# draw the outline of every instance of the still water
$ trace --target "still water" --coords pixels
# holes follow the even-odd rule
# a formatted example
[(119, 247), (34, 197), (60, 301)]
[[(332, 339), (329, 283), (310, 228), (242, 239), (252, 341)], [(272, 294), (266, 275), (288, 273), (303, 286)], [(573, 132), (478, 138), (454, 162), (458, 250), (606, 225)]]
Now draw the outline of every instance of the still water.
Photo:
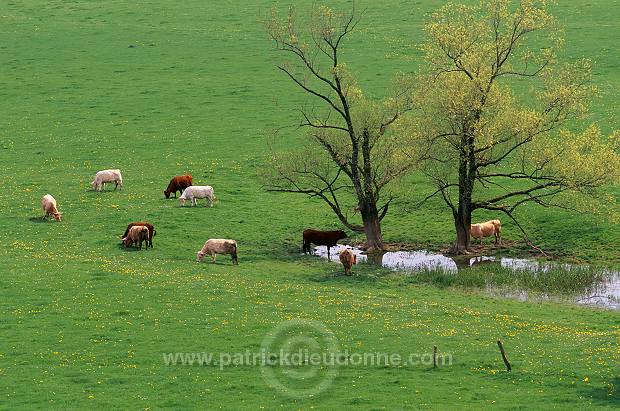
[[(381, 255), (373, 255), (371, 263), (400, 271), (407, 271), (414, 275), (416, 270), (431, 269), (438, 269), (456, 274), (461, 270), (479, 264), (500, 266), (521, 271), (546, 271), (556, 263), (542, 262), (532, 259), (527, 259), (485, 256), (451, 258), (444, 255), (421, 250), (416, 251), (408, 251), (388, 252)], [(569, 299), (577, 304), (597, 306), (620, 310), (620, 271), (604, 270), (602, 280), (590, 285), (578, 295)], [(528, 292), (527, 290), (501, 290), (489, 284), (486, 291), (491, 294), (522, 300), (539, 300), (543, 299), (566, 300), (566, 297), (559, 297)], [(361, 250), (350, 246), (339, 245), (331, 248), (331, 261), (339, 264), (338, 253), (346, 248), (350, 249), (357, 257), (358, 263), (369, 263), (368, 256)], [(314, 254), (327, 259), (327, 248), (323, 246), (314, 247)], [(562, 264), (562, 267), (569, 270), (577, 265)]]

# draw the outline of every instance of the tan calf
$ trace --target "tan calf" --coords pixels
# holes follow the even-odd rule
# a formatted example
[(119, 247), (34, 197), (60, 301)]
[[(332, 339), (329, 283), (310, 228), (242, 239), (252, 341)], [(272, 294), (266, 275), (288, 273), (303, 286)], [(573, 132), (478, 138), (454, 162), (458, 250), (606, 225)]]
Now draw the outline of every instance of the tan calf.
[(123, 240), (124, 246), (127, 247), (131, 246), (132, 244), (136, 244), (136, 248), (141, 250), (142, 242), (146, 242), (148, 250), (149, 230), (147, 226), (133, 226), (129, 228), (126, 236)]
[(352, 274), (351, 270), (352, 266), (353, 265), (357, 263), (356, 255), (350, 250), (348, 249), (344, 249), (346, 250), (341, 251), (339, 255), (339, 258), (343, 266), (345, 271), (345, 275), (350, 275)]
[(481, 243), (483, 237), (495, 236), (495, 244), (501, 244), (501, 223), (499, 219), (495, 219), (482, 223), (472, 224), (470, 228), (470, 234), (472, 238), (479, 239)]

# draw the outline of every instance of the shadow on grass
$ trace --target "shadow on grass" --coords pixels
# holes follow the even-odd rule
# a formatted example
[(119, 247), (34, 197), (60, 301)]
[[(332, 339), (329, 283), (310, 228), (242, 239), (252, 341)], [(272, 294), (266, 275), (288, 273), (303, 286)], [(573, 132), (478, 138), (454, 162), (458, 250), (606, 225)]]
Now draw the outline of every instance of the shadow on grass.
[(94, 271), (89, 274), (91, 275), (90, 280), (96, 281), (101, 280), (107, 280), (108, 276), (109, 278), (111, 274), (107, 272), (101, 271)]
[(233, 267), (237, 266), (235, 265), (229, 260), (220, 261), (219, 259), (214, 263), (212, 263), (210, 259), (207, 261), (205, 260), (201, 262), (197, 262), (194, 258), (193, 262), (194, 262), (201, 265), (210, 266), (229, 266)]
[[(356, 284), (367, 283), (369, 284), (377, 282), (394, 273), (391, 270), (383, 268), (366, 265), (354, 265), (352, 268), (352, 275), (345, 275), (343, 266), (340, 264), (331, 264), (327, 267), (320, 267), (324, 268), (307, 278), (309, 281), (317, 283), (338, 283)], [(306, 257), (309, 259), (312, 257)]]
[(120, 190), (108, 190), (96, 191), (92, 189), (87, 189), (84, 191), (86, 195), (95, 196), (103, 195), (118, 192), (122, 193), (124, 191)]
[(581, 390), (584, 397), (591, 398), (595, 402), (605, 406), (613, 405), (617, 410), (620, 405), (620, 377), (615, 377), (607, 386), (603, 387), (592, 387), (587, 390)]
[(137, 251), (135, 252), (141, 251), (145, 251), (147, 248), (143, 245), (141, 250), (139, 249), (134, 245), (133, 245), (129, 247), (125, 247), (122, 242), (120, 243), (118, 243), (118, 249), (126, 252), (130, 252)]
[(195, 206), (190, 205), (192, 204), (187, 204), (183, 206), (181, 206), (177, 201), (176, 208), (183, 209), (210, 209), (215, 208), (215, 206), (211, 207), (210, 206), (199, 203)]
[(39, 217), (32, 217), (28, 218), (29, 221), (35, 223), (44, 223), (57, 222), (53, 219), (49, 219), (45, 217), (41, 217), (41, 216)]

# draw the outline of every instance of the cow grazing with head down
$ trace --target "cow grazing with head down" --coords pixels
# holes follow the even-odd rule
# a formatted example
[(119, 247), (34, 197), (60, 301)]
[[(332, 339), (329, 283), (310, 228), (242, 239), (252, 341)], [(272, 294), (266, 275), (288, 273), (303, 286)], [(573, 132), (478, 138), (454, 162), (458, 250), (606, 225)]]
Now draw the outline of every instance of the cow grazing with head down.
[(179, 199), (181, 206), (184, 206), (187, 200), (191, 200), (192, 206), (197, 206), (197, 199), (202, 199), (203, 197), (206, 201), (206, 206), (212, 207), (215, 199), (213, 188), (210, 186), (188, 186), (183, 192)]
[(48, 218), (51, 216), (58, 222), (60, 222), (62, 214), (58, 210), (56, 201), (52, 195), (47, 194), (42, 197), (41, 202), (42, 207), (44, 214), (44, 218)]
[(109, 169), (107, 170), (102, 170), (96, 173), (94, 180), (91, 183), (91, 185), (95, 191), (100, 191), (105, 188), (105, 184), (113, 182), (115, 183), (115, 190), (120, 186), (122, 189), (123, 185), (123, 181), (121, 171), (118, 169)]
[(238, 265), (237, 248), (237, 243), (235, 240), (227, 239), (208, 239), (205, 243), (200, 251), (197, 252), (197, 262), (201, 262), (206, 254), (210, 255), (212, 259), (212, 263), (215, 263), (217, 254), (230, 254), (232, 261), (234, 265)]
[(330, 248), (336, 246), (338, 240), (342, 239), (347, 238), (347, 234), (343, 230), (331, 231), (323, 231), (311, 229), (307, 229), (303, 231), (303, 252), (311, 254), (311, 244), (326, 246), (328, 254), (328, 258), (330, 258)]
[(171, 179), (167, 188), (164, 192), (165, 198), (168, 199), (173, 192), (176, 199), (177, 195), (177, 191), (181, 193), (188, 187), (193, 184), (193, 179), (191, 175), (187, 174), (188, 175), (176, 176)]
[(343, 266), (345, 271), (345, 275), (350, 275), (352, 274), (351, 269), (352, 265), (356, 264), (357, 263), (357, 259), (355, 254), (349, 249), (344, 249), (346, 250), (341, 251), (339, 255), (339, 258)]
[(129, 223), (124, 233), (121, 238), (122, 238), (123, 242), (128, 235), (129, 231), (130, 231), (131, 227), (138, 226), (143, 226), (147, 227), (148, 231), (148, 236), (146, 244), (146, 248), (150, 247), (153, 248), (152, 240), (156, 233), (153, 224), (152, 224), (148, 222), (131, 222), (133, 223)]
[(143, 241), (148, 243), (149, 229), (145, 226), (134, 226), (129, 229), (127, 235), (123, 240), (125, 247), (128, 247), (135, 243), (138, 249), (141, 250), (142, 244)]
[(495, 237), (495, 244), (501, 244), (501, 223), (499, 219), (495, 219), (483, 223), (471, 224), (470, 229), (470, 233), (471, 237), (478, 239), (482, 243), (482, 238), (487, 237), (494, 235)]

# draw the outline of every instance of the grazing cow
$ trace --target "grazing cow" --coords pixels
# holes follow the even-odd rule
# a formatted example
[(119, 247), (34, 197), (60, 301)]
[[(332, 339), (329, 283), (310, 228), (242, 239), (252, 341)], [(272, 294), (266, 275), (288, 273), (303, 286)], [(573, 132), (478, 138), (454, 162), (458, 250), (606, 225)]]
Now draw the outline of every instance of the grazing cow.
[(58, 222), (60, 222), (62, 214), (58, 210), (56, 201), (52, 195), (47, 194), (42, 197), (41, 202), (42, 208), (44, 212), (44, 218), (49, 218), (51, 215)]
[(177, 191), (181, 193), (188, 187), (192, 185), (193, 179), (191, 175), (183, 175), (181, 176), (175, 176), (171, 179), (167, 188), (164, 192), (165, 198), (169, 199), (171, 194), (174, 193), (176, 199), (177, 195)]
[(122, 175), (120, 169), (110, 169), (108, 170), (104, 170), (97, 172), (95, 177), (91, 184), (95, 191), (102, 191), (105, 187), (105, 183), (114, 182), (115, 184), (115, 191), (120, 185), (121, 189), (123, 185)]
[(328, 256), (328, 260), (330, 257), (330, 248), (336, 246), (338, 240), (342, 239), (347, 238), (347, 234), (343, 230), (331, 231), (323, 231), (311, 229), (307, 229), (303, 231), (303, 252), (312, 254), (311, 248), (311, 244), (327, 246)]
[(193, 206), (198, 205), (196, 199), (205, 198), (207, 206), (212, 207), (214, 199), (215, 198), (213, 188), (210, 186), (188, 186), (183, 192), (179, 199), (181, 206), (184, 206), (186, 200), (190, 199)]
[(128, 233), (131, 227), (136, 226), (146, 226), (149, 230), (146, 248), (150, 247), (153, 248), (152, 240), (153, 238), (156, 234), (154, 227), (151, 223), (147, 222), (131, 222), (133, 223), (129, 223), (124, 233), (121, 238), (124, 240), (128, 235)]
[(345, 271), (345, 275), (350, 275), (352, 274), (351, 269), (352, 265), (356, 264), (357, 263), (357, 259), (355, 254), (349, 249), (344, 249), (346, 250), (341, 251), (339, 255), (339, 258), (343, 266)]
[(493, 235), (495, 236), (495, 244), (501, 244), (501, 223), (499, 219), (495, 219), (483, 223), (473, 224), (471, 225), (470, 230), (471, 237), (478, 239), (482, 242), (482, 238), (487, 237)]
[(215, 263), (217, 254), (230, 254), (233, 264), (238, 265), (237, 250), (237, 243), (235, 240), (225, 239), (208, 239), (205, 243), (201, 250), (197, 254), (197, 262), (201, 262), (206, 254), (210, 255), (212, 259), (212, 263)]
[(125, 248), (135, 244), (138, 249), (141, 250), (143, 240), (148, 243), (146, 249), (148, 249), (148, 244), (149, 230), (147, 226), (134, 226), (129, 229), (127, 236), (123, 240)]

